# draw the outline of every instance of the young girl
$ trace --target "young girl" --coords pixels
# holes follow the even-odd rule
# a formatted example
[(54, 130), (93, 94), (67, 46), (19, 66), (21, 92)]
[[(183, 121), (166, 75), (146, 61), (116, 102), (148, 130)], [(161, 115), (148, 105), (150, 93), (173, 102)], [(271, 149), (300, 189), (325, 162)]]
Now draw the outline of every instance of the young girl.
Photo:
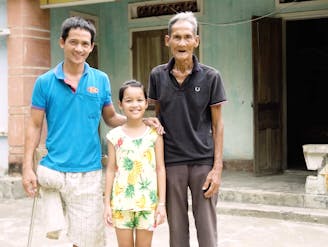
[(133, 80), (124, 83), (119, 91), (119, 107), (123, 111), (127, 118), (127, 122), (123, 125), (113, 129), (107, 134), (109, 159), (106, 174), (105, 203), (105, 208), (104, 217), (106, 225), (115, 227), (119, 247), (150, 247), (154, 228), (158, 225), (163, 223), (166, 217), (165, 202), (166, 173), (165, 172), (163, 150), (163, 140), (162, 136), (158, 135), (155, 130), (145, 125), (143, 119), (145, 111), (148, 106), (147, 99), (147, 95), (143, 86), (140, 82)]

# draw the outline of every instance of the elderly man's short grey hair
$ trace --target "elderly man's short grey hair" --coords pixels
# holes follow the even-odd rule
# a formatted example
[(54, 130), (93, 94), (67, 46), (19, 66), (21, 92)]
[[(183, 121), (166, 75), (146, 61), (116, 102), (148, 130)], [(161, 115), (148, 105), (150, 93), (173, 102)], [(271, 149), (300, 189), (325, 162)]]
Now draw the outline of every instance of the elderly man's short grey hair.
[(181, 21), (187, 21), (192, 24), (193, 28), (193, 31), (195, 35), (197, 34), (197, 30), (198, 26), (197, 20), (193, 13), (194, 12), (181, 12), (175, 15), (169, 20), (168, 27), (168, 35), (170, 36), (172, 31), (172, 27), (176, 22)]

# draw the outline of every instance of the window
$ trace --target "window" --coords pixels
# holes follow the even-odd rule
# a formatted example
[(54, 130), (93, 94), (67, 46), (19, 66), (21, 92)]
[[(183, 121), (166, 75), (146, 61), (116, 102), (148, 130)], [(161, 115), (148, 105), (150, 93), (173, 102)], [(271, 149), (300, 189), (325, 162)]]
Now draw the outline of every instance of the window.
[(312, 1), (314, 0), (279, 0), (279, 3), (284, 3), (297, 2)]
[(276, 0), (276, 4), (277, 6), (281, 5), (283, 6), (289, 4), (294, 4), (298, 6), (301, 5), (309, 5), (318, 4), (326, 2), (326, 0)]

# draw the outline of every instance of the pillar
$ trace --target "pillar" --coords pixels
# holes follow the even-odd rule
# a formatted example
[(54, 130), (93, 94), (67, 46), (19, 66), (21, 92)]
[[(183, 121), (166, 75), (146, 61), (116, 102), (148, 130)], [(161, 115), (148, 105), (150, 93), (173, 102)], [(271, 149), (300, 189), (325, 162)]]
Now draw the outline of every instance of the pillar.
[[(25, 130), (30, 113), (31, 95), (36, 77), (50, 68), (50, 19), (49, 10), (40, 9), (39, 1), (25, 0), (11, 0), (7, 2), (7, 21), (10, 32), (7, 45), (8, 51), (8, 113), (9, 117), (8, 122), (8, 136), (9, 154), (8, 159), (9, 165), (8, 170), (10, 174), (20, 173), (23, 160), (24, 150)], [(44, 142), (44, 136), (41, 141)]]

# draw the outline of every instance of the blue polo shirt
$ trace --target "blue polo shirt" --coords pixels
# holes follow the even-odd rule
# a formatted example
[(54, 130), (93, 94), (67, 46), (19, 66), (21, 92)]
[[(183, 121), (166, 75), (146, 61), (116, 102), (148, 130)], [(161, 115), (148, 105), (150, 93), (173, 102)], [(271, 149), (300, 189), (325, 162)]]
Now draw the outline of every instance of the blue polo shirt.
[(86, 62), (84, 66), (84, 71), (77, 88), (75, 92), (64, 82), (63, 61), (53, 69), (37, 78), (34, 88), (32, 98), (32, 107), (38, 109), (45, 111), (47, 123), (47, 132), (46, 147), (49, 153), (41, 160), (40, 164), (52, 169), (64, 172), (87, 172), (101, 169), (101, 148), (98, 130), (103, 107), (112, 103), (111, 99), (110, 82), (108, 77), (105, 73), (90, 67)]

